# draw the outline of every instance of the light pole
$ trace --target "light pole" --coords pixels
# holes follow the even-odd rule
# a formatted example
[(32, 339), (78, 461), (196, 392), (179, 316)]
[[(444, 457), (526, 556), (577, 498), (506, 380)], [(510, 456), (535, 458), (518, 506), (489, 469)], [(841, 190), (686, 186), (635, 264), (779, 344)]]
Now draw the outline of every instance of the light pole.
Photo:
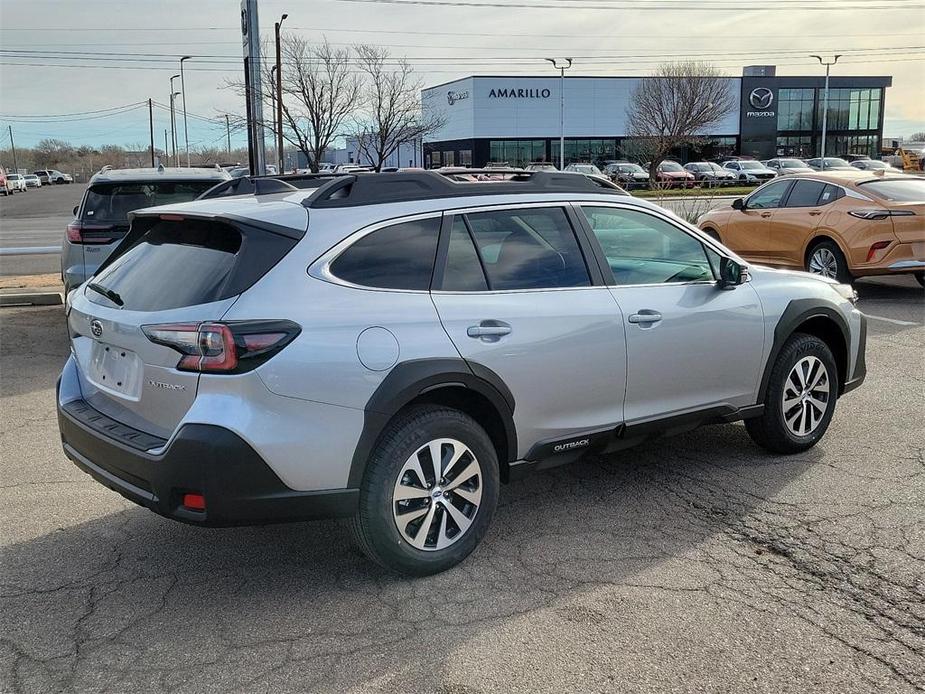
[(182, 103), (183, 114), (184, 134), (187, 168), (190, 168), (190, 153), (189, 148), (186, 106), (186, 92), (183, 65), (184, 61), (190, 59), (192, 56), (184, 56), (179, 60), (181, 79)]
[(175, 164), (179, 166), (178, 160), (177, 147), (176, 127), (175, 120), (175, 103), (174, 96), (181, 93), (175, 90), (174, 85), (174, 80), (181, 77), (180, 73), (175, 75), (170, 77), (170, 93), (171, 91), (170, 104), (171, 132), (171, 142)]
[(825, 62), (821, 56), (815, 55), (809, 56), (816, 58), (820, 64), (825, 66), (825, 74), (824, 97), (822, 125), (821, 158), (822, 171), (825, 170), (826, 142), (827, 134), (827, 120), (829, 89), (829, 80), (830, 66), (835, 65), (842, 54), (835, 54), (834, 59), (830, 62)]
[(277, 145), (278, 173), (282, 174), (284, 170), (282, 122), (282, 97), (281, 56), (281, 45), (280, 32), (282, 23), (289, 15), (284, 13), (275, 25), (276, 65), (276, 99)]
[(564, 169), (564, 117), (565, 101), (564, 94), (565, 70), (569, 69), (572, 65), (572, 58), (564, 58), (565, 63), (560, 64), (556, 58), (546, 58), (546, 60), (552, 64), (554, 68), (560, 70), (560, 158), (560, 170)]

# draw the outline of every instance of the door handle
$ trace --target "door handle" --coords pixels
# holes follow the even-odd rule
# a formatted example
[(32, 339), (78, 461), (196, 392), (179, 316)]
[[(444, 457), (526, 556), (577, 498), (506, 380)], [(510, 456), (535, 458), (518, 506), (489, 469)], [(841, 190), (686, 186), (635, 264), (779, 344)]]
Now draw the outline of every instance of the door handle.
[(811, 210), (809, 213), (809, 215), (813, 216), (817, 216), (822, 214), (822, 211), (818, 210)]
[(772, 213), (770, 212), (764, 212), (759, 215), (763, 218), (767, 218), (771, 217)]
[(482, 321), (479, 325), (467, 327), (467, 336), (474, 338), (494, 338), (496, 339), (511, 333), (511, 326), (500, 321)]
[(628, 322), (635, 324), (643, 324), (654, 323), (662, 320), (661, 314), (657, 312), (649, 310), (642, 310), (638, 313), (632, 314), (628, 317)]

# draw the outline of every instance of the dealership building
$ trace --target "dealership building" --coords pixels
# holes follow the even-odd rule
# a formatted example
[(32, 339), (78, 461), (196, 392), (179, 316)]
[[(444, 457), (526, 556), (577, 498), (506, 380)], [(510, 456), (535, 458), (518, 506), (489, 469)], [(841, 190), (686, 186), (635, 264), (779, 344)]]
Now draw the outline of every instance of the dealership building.
[[(566, 162), (602, 162), (615, 159), (640, 160), (639, 141), (628, 136), (626, 112), (635, 88), (643, 80), (656, 77), (532, 77), (472, 76), (422, 90), (424, 112), (438, 116), (441, 127), (423, 141), (424, 163), (428, 168), (443, 166), (484, 166), (492, 162), (521, 166), (533, 161), (559, 162), (560, 90), (564, 88), (565, 104), (564, 126)], [(738, 155), (765, 159), (781, 156), (809, 157), (818, 155), (821, 144), (824, 76), (776, 76), (774, 66), (746, 66), (741, 77), (726, 77), (735, 106), (695, 143), (674, 153), (682, 162)], [(859, 155), (880, 156), (885, 90), (891, 85), (892, 77), (837, 77), (830, 77), (826, 154), (834, 156)]]

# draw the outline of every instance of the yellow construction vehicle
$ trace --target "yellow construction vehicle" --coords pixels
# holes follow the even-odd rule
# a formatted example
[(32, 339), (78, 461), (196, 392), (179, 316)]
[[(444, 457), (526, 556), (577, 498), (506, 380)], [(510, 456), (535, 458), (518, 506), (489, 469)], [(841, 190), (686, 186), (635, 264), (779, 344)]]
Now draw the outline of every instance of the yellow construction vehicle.
[(897, 148), (894, 154), (901, 159), (903, 170), (909, 172), (922, 171), (925, 163), (925, 157), (920, 153), (903, 149), (904, 148)]

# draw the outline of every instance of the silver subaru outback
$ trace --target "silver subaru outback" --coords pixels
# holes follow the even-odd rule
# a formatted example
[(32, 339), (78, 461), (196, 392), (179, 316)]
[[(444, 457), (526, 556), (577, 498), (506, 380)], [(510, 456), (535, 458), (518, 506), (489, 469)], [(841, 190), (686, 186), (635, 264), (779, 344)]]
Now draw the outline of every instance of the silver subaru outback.
[(660, 208), (577, 174), (523, 171), (506, 181), (460, 182), (433, 172), (346, 175), (300, 191), (277, 182), (248, 195), (206, 194), (202, 200), (137, 211), (125, 238), (92, 278), (67, 297), (71, 352), (58, 384), (59, 426), (66, 456), (99, 482), (159, 514), (192, 524), (213, 526), (332, 517), (348, 517), (359, 546), (370, 558), (391, 569), (418, 576), (442, 571), (465, 559), (487, 532), (502, 483), (591, 454), (611, 453), (655, 436), (741, 419), (757, 445), (783, 454), (804, 451), (824, 436), (840, 396), (861, 384), (865, 375), (865, 324), (850, 287), (803, 273), (750, 267), (722, 245)]

